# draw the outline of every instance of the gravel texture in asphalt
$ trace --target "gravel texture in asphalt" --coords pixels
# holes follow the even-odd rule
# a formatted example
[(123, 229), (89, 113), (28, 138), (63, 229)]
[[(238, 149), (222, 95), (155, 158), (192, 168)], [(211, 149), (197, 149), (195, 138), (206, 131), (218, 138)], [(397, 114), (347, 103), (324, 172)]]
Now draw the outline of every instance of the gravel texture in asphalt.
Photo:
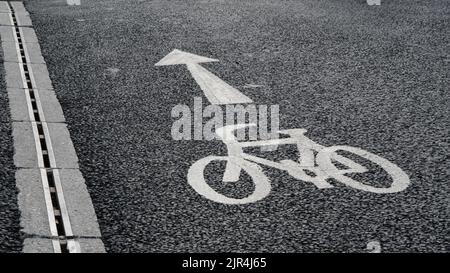
[(9, 107), (8, 102), (8, 95), (6, 90), (6, 86), (4, 78), (5, 73), (3, 63), (3, 53), (0, 49), (0, 137), (0, 252), (20, 252), (22, 247), (22, 238), (20, 230), (20, 212), (17, 203), (17, 190), (15, 180), (15, 168), (13, 160), (14, 150)]
[[(448, 252), (449, 184), (449, 53), (448, 16), (450, 5), (449, 1), (383, 1), (381, 6), (369, 6), (362, 0), (328, 1), (255, 1), (245, 0), (177, 1), (113, 0), (82, 1), (81, 6), (69, 6), (63, 1), (25, 1), (33, 20), (57, 95), (62, 106), (99, 221), (105, 245), (110, 252), (230, 252), (364, 252), (369, 241), (379, 241), (384, 252)], [(310, 183), (296, 180), (285, 172), (262, 167), (272, 184), (271, 194), (260, 202), (236, 206), (219, 204), (202, 197), (188, 185), (186, 178), (189, 167), (196, 161), (208, 155), (226, 155), (225, 145), (218, 141), (174, 141), (171, 137), (171, 108), (178, 104), (192, 105), (194, 96), (203, 96), (185, 66), (155, 67), (155, 63), (175, 48), (221, 61), (202, 65), (259, 104), (280, 105), (281, 129), (306, 128), (308, 138), (326, 146), (349, 145), (367, 150), (393, 162), (409, 175), (412, 184), (405, 190), (394, 194), (377, 194), (355, 190), (335, 181), (332, 189), (318, 189)], [(217, 182), (214, 187), (235, 196), (251, 191), (252, 184), (243, 176), (243, 182), (226, 186)], [(382, 186), (390, 181), (378, 171), (368, 181)], [(281, 159), (296, 156), (292, 149), (280, 149), (275, 157)], [(220, 164), (215, 164), (205, 172), (209, 178), (217, 177)]]

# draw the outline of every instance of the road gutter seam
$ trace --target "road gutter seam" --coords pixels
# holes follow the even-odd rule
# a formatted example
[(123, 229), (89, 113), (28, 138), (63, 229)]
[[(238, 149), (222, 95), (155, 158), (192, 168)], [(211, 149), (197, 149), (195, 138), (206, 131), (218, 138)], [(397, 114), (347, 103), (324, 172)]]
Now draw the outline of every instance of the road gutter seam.
[[(79, 171), (78, 160), (65, 123), (60, 106), (54, 93), (45, 63), (35, 64), (30, 56), (39, 56), (43, 60), (38, 46), (32, 46), (30, 53), (27, 46), (38, 42), (27, 13), (22, 2), (0, 1), (0, 25), (0, 32), (2, 36), (2, 47), (5, 55), (10, 54), (6, 49), (6, 43), (14, 42), (17, 56), (8, 56), (4, 59), (17, 58), (17, 62), (4, 62), (6, 74), (6, 81), (11, 111), (15, 150), (14, 161), (17, 168), (16, 175), (16, 183), (19, 190), (18, 200), (21, 213), (21, 224), (25, 237), (23, 251), (30, 252), (79, 253), (84, 252), (105, 252), (94, 209), (82, 175)], [(21, 120), (14, 119), (16, 112), (28, 112), (28, 118)], [(49, 97), (53, 103), (47, 103), (44, 109), (42, 101)], [(46, 119), (46, 113), (50, 113), (50, 120)], [(44, 90), (42, 99), (39, 90)], [(31, 183), (38, 180), (42, 183)]]

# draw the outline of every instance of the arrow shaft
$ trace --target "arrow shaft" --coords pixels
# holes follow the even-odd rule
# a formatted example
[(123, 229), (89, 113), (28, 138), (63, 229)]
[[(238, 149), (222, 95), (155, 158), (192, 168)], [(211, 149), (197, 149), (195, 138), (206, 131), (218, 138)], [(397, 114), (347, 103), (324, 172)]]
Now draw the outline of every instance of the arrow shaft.
[(225, 82), (215, 75), (207, 70), (197, 63), (188, 63), (186, 65), (192, 76), (200, 87), (211, 104), (221, 105), (228, 104), (239, 104), (252, 103), (253, 101), (238, 90)]

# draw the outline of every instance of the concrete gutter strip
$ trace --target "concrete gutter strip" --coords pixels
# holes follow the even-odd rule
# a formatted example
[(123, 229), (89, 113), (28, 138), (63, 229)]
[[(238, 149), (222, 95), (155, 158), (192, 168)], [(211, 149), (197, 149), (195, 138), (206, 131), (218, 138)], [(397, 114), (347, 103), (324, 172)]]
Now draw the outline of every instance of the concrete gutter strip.
[[(80, 247), (80, 252), (105, 252), (95, 212), (83, 176), (79, 170), (78, 159), (74, 149), (61, 107), (52, 86), (44, 59), (41, 54), (36, 34), (33, 29), (30, 18), (22, 2), (10, 2), (18, 23), (25, 50), (26, 58), (33, 84), (33, 90), (40, 108), (41, 123), (46, 128), (54, 157), (54, 163), (48, 171), (55, 173), (55, 179), (59, 180), (63, 191), (73, 237)], [(21, 68), (22, 61), (18, 53), (10, 8), (7, 1), (0, 1), (0, 33), (6, 73), (6, 84), (11, 113), (15, 153), (14, 162), (17, 169), (15, 177), (17, 186), (19, 190), (18, 199), (21, 216), (21, 223), (22, 231), (26, 234), (23, 247), (23, 252), (55, 252), (55, 236), (50, 227), (48, 208), (46, 201), (43, 187), (42, 168), (39, 163), (38, 154), (33, 128), (35, 121), (30, 113), (30, 104)]]

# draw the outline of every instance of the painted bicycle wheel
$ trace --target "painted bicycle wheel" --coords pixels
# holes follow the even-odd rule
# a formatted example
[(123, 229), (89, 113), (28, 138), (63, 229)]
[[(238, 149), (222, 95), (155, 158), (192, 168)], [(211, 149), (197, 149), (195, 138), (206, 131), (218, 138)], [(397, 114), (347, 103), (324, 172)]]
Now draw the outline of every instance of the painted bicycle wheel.
[[(223, 156), (208, 156), (197, 161), (191, 166), (188, 172), (187, 179), (189, 184), (196, 192), (210, 200), (225, 204), (244, 204), (258, 201), (266, 197), (270, 193), (271, 189), (270, 182), (258, 165), (240, 158)], [(214, 161), (225, 161), (228, 163), (232, 159), (232, 163), (237, 165), (250, 176), (254, 185), (254, 190), (250, 195), (241, 199), (228, 197), (214, 190), (205, 179), (204, 171), (208, 164)]]
[[(326, 172), (331, 177), (346, 185), (359, 190), (376, 193), (393, 193), (402, 191), (407, 188), (410, 182), (409, 177), (395, 164), (381, 157), (366, 151), (362, 149), (348, 146), (330, 146), (332, 147), (327, 147), (320, 150), (317, 155), (316, 161), (320, 168)], [(344, 151), (352, 153), (360, 157), (370, 161), (376, 164), (389, 174), (392, 179), (392, 182), (390, 186), (385, 188), (371, 186), (353, 179), (346, 175), (333, 164), (333, 159), (337, 157), (337, 151)]]

